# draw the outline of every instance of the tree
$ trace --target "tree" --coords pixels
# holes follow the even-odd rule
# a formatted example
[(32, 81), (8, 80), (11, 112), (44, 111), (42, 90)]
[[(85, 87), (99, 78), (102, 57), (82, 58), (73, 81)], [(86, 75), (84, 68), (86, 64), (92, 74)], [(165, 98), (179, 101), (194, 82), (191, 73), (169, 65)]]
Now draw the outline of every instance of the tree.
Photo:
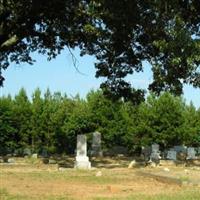
[(65, 145), (70, 153), (73, 153), (74, 149), (75, 151), (76, 140), (76, 136), (79, 134), (85, 134), (90, 133), (95, 130), (95, 127), (93, 122), (92, 121), (90, 113), (88, 107), (87, 103), (83, 100), (80, 99), (79, 96), (78, 96), (73, 99), (74, 106), (72, 112), (69, 116), (69, 117), (64, 120), (64, 125), (63, 123), (62, 129), (65, 133), (64, 137)]
[(54, 126), (56, 130), (55, 131), (55, 147), (57, 152), (61, 153), (66, 152), (70, 153), (74, 152), (75, 143), (74, 139), (75, 140), (73, 133), (71, 135), (68, 128), (66, 125), (69, 121), (74, 109), (75, 105), (75, 103), (73, 99), (69, 99), (65, 94), (62, 98), (59, 93), (55, 93), (53, 98), (55, 102), (57, 108), (55, 113), (54, 114), (53, 119)]
[(185, 107), (184, 112), (183, 134), (183, 138), (182, 138), (184, 142), (187, 146), (198, 146), (200, 143), (200, 118), (196, 109), (192, 103), (191, 104)]
[(124, 114), (124, 110), (122, 108), (122, 101), (117, 101), (113, 102), (105, 97), (100, 89), (97, 91), (90, 91), (87, 96), (87, 102), (89, 110), (88, 110), (91, 116), (91, 119), (94, 125), (95, 125), (94, 128), (102, 133), (102, 137), (103, 145), (106, 147), (110, 147), (114, 145), (120, 145), (125, 146), (125, 142), (124, 138), (127, 133), (127, 124), (123, 115)]
[(30, 121), (31, 127), (31, 142), (32, 150), (34, 150), (39, 149), (42, 145), (42, 125), (43, 121), (42, 120), (43, 104), (43, 99), (41, 97), (41, 92), (39, 88), (37, 88), (34, 92), (32, 96), (32, 106), (31, 104), (32, 112), (32, 116)]
[(15, 97), (14, 101), (13, 102), (13, 108), (15, 123), (15, 127), (17, 130), (17, 136), (19, 136), (15, 138), (16, 143), (18, 143), (19, 147), (25, 147), (31, 145), (31, 126), (30, 121), (32, 113), (31, 109), (31, 105), (24, 88), (21, 88), (19, 92)]
[(15, 125), (14, 115), (13, 108), (13, 103), (11, 97), (7, 96), (9, 97), (1, 97), (0, 100), (0, 144), (1, 142), (0, 150), (0, 154), (5, 153), (7, 153), (14, 150), (17, 146), (16, 138), (17, 132)]
[(175, 145), (179, 145), (183, 144), (184, 128), (183, 129), (184, 118), (183, 111), (186, 105), (183, 103), (181, 98), (173, 96), (168, 93), (164, 93), (158, 98), (156, 98), (155, 95), (151, 95), (147, 98), (147, 102), (142, 104), (139, 109), (138, 122), (137, 120), (138, 126), (138, 130), (137, 134), (136, 134), (141, 141), (141, 144), (144, 145), (151, 144), (155, 142), (161, 145), (166, 148)]
[[(10, 62), (16, 62), (17, 64), (22, 62), (33, 63), (33, 60), (30, 53), (36, 51), (39, 53), (47, 55), (49, 59), (56, 57), (65, 47), (69, 48), (73, 48), (77, 46), (86, 45), (90, 41), (91, 33), (87, 31), (87, 25), (91, 23), (91, 19), (88, 12), (88, 3), (84, 0), (69, 0), (65, 1), (59, 0), (43, 1), (33, 0), (35, 1), (17, 0), (0, 0), (0, 5), (0, 70), (7, 68)], [(1, 84), (4, 78), (1, 75), (0, 82)]]
[[(182, 93), (182, 89), (183, 83), (189, 83), (196, 87), (200, 87), (200, 72), (199, 74), (200, 50), (199, 28), (200, 16), (199, 11), (200, 5), (198, 0), (193, 0), (189, 1), (183, 0), (151, 0), (153, 1), (146, 0), (142, 1), (136, 0), (115, 0), (111, 1), (101, 0), (50, 0), (52, 1), (0, 0), (0, 57), (1, 69), (7, 68), (10, 62), (25, 62), (32, 63), (31, 52), (37, 51), (42, 54), (46, 54), (49, 59), (56, 57), (65, 47), (70, 48), (80, 47), (81, 51), (81, 55), (88, 54), (96, 56), (97, 62), (95, 66), (97, 70), (96, 75), (98, 77), (102, 76), (108, 78), (101, 86), (108, 96), (113, 96), (118, 98), (122, 96), (126, 99), (141, 100), (144, 95), (143, 90), (136, 90), (124, 79), (127, 75), (139, 72), (143, 70), (142, 61), (147, 60), (152, 66), (154, 80), (148, 87), (159, 94), (162, 91), (169, 91), (179, 95)], [(2, 85), (4, 79), (1, 74), (0, 82)]]

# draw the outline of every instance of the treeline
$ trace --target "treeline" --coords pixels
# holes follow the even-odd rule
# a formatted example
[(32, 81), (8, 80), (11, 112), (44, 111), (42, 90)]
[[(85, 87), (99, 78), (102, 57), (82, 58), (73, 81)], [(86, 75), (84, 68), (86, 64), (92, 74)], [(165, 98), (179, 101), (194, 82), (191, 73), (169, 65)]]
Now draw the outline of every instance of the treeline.
[(122, 102), (124, 101), (112, 102), (105, 98), (100, 90), (96, 91), (92, 91), (88, 93), (86, 99), (82, 99), (78, 96), (71, 98), (58, 92), (52, 94), (48, 88), (42, 97), (40, 89), (36, 89), (33, 94), (30, 101), (25, 90), (21, 89), (14, 99), (9, 95), (0, 98), (0, 150), (1, 154), (11, 152), (22, 149), (27, 148), (39, 153), (45, 149), (50, 153), (73, 153), (76, 145), (76, 134), (88, 134), (90, 144), (91, 139), (91, 132), (98, 131), (102, 133), (102, 143), (104, 149), (120, 145), (128, 148), (131, 152), (142, 146), (149, 145), (155, 142), (161, 145), (161, 149), (175, 145), (200, 146), (200, 109), (197, 110), (192, 104), (186, 105), (183, 99), (179, 97), (175, 97), (168, 93), (163, 93), (159, 98), (152, 94), (147, 97), (146, 101), (137, 106), (134, 105), (130, 102)]

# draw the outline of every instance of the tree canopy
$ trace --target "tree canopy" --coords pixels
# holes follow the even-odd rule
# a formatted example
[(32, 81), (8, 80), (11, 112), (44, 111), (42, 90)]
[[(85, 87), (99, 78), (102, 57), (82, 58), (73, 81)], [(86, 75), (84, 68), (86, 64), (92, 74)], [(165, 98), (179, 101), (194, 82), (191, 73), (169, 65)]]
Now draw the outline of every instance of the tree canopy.
[(102, 134), (102, 140), (103, 150), (110, 149), (115, 146), (122, 146), (128, 148), (131, 153), (139, 147), (150, 145), (155, 142), (161, 145), (162, 148), (169, 148), (175, 145), (184, 145), (198, 147), (200, 144), (200, 108), (196, 109), (193, 105), (186, 105), (181, 97), (176, 97), (168, 93), (164, 93), (158, 97), (154, 95), (149, 95), (145, 102), (138, 105), (134, 105), (130, 102), (125, 102), (121, 100), (113, 102), (104, 96), (101, 90), (89, 92), (86, 99), (80, 99), (79, 95), (74, 98), (70, 98), (58, 92), (52, 94), (49, 89), (42, 95), (40, 89), (35, 90), (30, 101), (28, 98), (25, 90), (21, 89), (15, 98), (7, 97), (0, 97), (0, 154), (17, 151), (23, 152), (21, 150), (28, 148), (35, 152), (42, 153), (43, 149), (51, 153), (74, 153), (76, 145), (76, 135), (81, 134), (87, 134), (90, 147), (92, 136), (91, 132), (98, 131)]
[(143, 70), (142, 62), (146, 61), (151, 64), (153, 73), (153, 80), (149, 87), (150, 90), (154, 91), (158, 94), (162, 91), (169, 91), (178, 95), (182, 94), (182, 88), (184, 83), (192, 84), (195, 88), (200, 86), (200, 70), (199, 66), (200, 58), (200, 4), (198, 0), (123, 0), (120, 1), (116, 0), (109, 1), (103, 0), (53, 0), (49, 1), (27, 0), (0, 0), (0, 84), (3, 85), (2, 69), (6, 69), (11, 62), (19, 63), (23, 62), (34, 63), (30, 53), (36, 52), (47, 55), (49, 59), (55, 58), (64, 48), (72, 49), (79, 46), (82, 55), (88, 54), (96, 57), (97, 61), (95, 65), (97, 78), (101, 76), (108, 78), (101, 86), (104, 90), (106, 94), (127, 99), (139, 100), (143, 97), (144, 91), (140, 90), (136, 90), (124, 79), (127, 75), (139, 72)]

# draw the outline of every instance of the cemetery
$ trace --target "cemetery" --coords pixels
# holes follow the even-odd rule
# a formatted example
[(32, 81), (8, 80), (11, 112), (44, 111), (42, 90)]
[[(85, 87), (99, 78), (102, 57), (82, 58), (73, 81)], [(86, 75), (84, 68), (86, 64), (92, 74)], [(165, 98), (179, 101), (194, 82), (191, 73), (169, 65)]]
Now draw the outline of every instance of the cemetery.
[(159, 199), (182, 199), (183, 197), (189, 199), (198, 199), (200, 196), (200, 155), (199, 148), (188, 147), (184, 146), (175, 146), (164, 153), (159, 149), (159, 145), (155, 143), (150, 146), (143, 147), (140, 155), (135, 155), (115, 154), (115, 156), (104, 156), (101, 146), (101, 132), (94, 132), (92, 135), (92, 143), (90, 151), (87, 148), (87, 135), (77, 135), (76, 154), (71, 156), (47, 155), (46, 152), (40, 155), (35, 153), (31, 154), (28, 149), (25, 149), (25, 157), (19, 157), (12, 155), (1, 156), (0, 161), (0, 175), (1, 179), (0, 188), (1, 199), (38, 199), (38, 195), (43, 199), (81, 199), (98, 199)]
[(200, 109), (196, 109), (193, 105), (186, 105), (183, 100), (168, 93), (163, 93), (158, 99), (151, 96), (144, 102), (138, 105), (134, 105), (124, 101), (114, 102), (104, 97), (101, 91), (91, 91), (86, 100), (69, 98), (56, 93), (52, 94), (48, 89), (42, 98), (40, 91), (36, 90), (31, 101), (26, 98), (26, 91), (22, 88), (18, 95), (13, 99), (9, 97), (0, 98), (0, 132), (1, 136), (0, 155), (0, 192), (1, 200), (30, 200), (34, 199), (51, 200), (69, 199), (74, 200), (103, 200), (107, 199), (132, 200), (180, 200), (184, 199), (191, 200), (199, 200), (200, 194), (200, 142), (199, 138), (200, 116)]
[(98, 0), (51, 0), (47, 1), (1, 0), (0, 5), (0, 200), (200, 200), (200, 59), (200, 0), (178, 0), (168, 1), (154, 0), (150, 1), (126, 0), (114, 0), (110, 1)]

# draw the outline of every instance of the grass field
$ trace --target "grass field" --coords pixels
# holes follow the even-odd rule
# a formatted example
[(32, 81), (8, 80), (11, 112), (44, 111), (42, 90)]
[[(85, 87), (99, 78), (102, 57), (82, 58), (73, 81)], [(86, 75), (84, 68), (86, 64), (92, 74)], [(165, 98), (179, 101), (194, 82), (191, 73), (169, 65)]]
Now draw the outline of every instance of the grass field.
[[(39, 166), (30, 165), (24, 167), (20, 166), (6, 167), (0, 167), (0, 199), (3, 200), (45, 200), (103, 200), (111, 199), (122, 200), (200, 200), (200, 188), (189, 186), (182, 187), (175, 184), (163, 183), (157, 181), (152, 178), (139, 176), (134, 169), (120, 168), (107, 169), (105, 168), (91, 170), (87, 171), (81, 170), (67, 169), (64, 171), (59, 171), (55, 168), (47, 168)], [(96, 176), (101, 171), (101, 176)]]
[[(58, 169), (58, 165), (43, 165), (40, 159), (22, 159), (16, 160), (18, 164), (10, 165), (0, 165), (0, 200), (51, 200), (104, 200), (108, 199), (125, 200), (200, 200), (200, 188), (192, 186), (180, 186), (175, 183), (158, 181), (149, 176), (142, 176), (139, 172), (143, 172), (147, 173), (152, 172), (159, 174), (163, 172), (162, 168), (157, 168), (153, 169), (149, 168), (135, 169), (126, 169), (131, 158), (121, 159), (123, 158), (104, 158), (101, 160), (93, 160), (93, 164), (98, 168), (90, 170), (76, 170), (72, 168), (74, 162), (72, 158), (68, 158), (67, 162), (69, 166), (69, 168), (59, 171)], [(200, 172), (196, 170), (182, 168), (172, 167), (168, 175), (174, 177), (178, 177), (184, 181), (186, 179), (200, 180)], [(96, 175), (100, 173), (100, 177)]]

